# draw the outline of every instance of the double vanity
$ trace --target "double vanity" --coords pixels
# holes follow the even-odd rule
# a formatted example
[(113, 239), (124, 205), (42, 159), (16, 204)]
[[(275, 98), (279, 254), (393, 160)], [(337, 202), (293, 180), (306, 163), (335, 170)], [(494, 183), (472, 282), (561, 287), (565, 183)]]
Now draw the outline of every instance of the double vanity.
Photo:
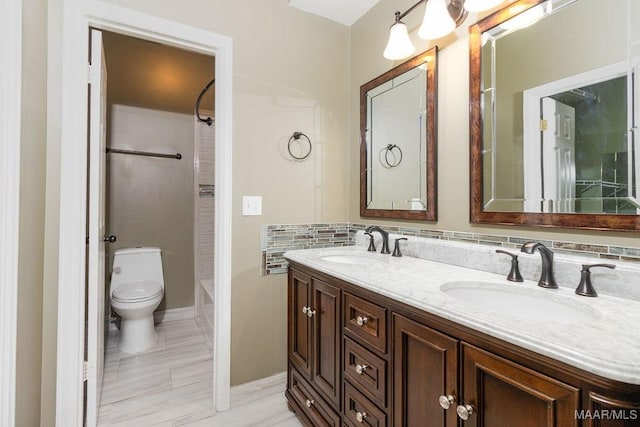
[[(559, 268), (559, 289), (545, 289), (537, 286), (541, 256), (520, 254), (525, 282), (516, 283), (505, 280), (510, 266), (493, 248), (413, 237), (401, 244), (411, 256), (396, 257), (367, 251), (368, 239), (359, 231), (355, 247), (300, 250), (285, 253), (290, 264), (288, 284), (288, 379), (286, 395), (290, 406), (307, 425), (436, 426), (512, 426), (527, 425), (570, 426), (631, 426), (640, 424), (640, 334), (636, 326), (640, 321), (640, 301), (601, 294), (595, 298), (576, 295)], [(462, 266), (479, 256), (491, 261), (486, 270), (504, 270), (503, 274)], [(575, 284), (580, 280), (580, 259), (559, 256), (556, 263), (564, 268), (575, 263)], [(419, 258), (438, 258), (432, 254), (456, 255), (456, 265)], [(594, 274), (595, 289), (606, 274)]]
[[(358, 232), (355, 247), (287, 251), (288, 264), (288, 378), (286, 395), (291, 408), (310, 426), (474, 426), (501, 427), (640, 426), (640, 267), (616, 261), (617, 265), (599, 263), (600, 258), (557, 256), (536, 242), (507, 250), (519, 260), (524, 281), (519, 282), (513, 261), (494, 247), (407, 236), (394, 246), (384, 230), (369, 228), (384, 238), (386, 245)], [(640, 232), (640, 168), (636, 130), (640, 118), (633, 89), (638, 79), (638, 2), (621, 2), (604, 9), (598, 0), (514, 0), (469, 27), (469, 223)], [(435, 46), (360, 86), (360, 217), (437, 222), (437, 84), (438, 50)]]

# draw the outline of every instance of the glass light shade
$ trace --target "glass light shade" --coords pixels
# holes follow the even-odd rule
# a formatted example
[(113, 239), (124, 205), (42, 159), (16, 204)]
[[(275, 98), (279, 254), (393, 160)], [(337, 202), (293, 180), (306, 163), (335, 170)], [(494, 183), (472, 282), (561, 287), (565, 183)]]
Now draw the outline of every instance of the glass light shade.
[(386, 47), (383, 53), (384, 57), (391, 60), (397, 60), (406, 58), (413, 54), (416, 50), (410, 39), (406, 25), (399, 21), (390, 26), (389, 39)]
[(449, 13), (447, 6), (446, 0), (427, 0), (424, 18), (421, 26), (418, 32), (418, 36), (423, 39), (431, 40), (440, 38), (450, 33), (455, 29), (456, 25)]
[(504, 0), (464, 0), (464, 7), (467, 11), (472, 13), (485, 11), (493, 8), (504, 2)]

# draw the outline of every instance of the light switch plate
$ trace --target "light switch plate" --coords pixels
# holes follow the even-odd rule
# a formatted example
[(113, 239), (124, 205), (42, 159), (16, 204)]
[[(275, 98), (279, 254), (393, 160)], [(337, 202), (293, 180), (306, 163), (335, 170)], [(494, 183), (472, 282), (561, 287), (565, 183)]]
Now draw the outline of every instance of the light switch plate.
[(262, 196), (243, 196), (242, 201), (242, 216), (257, 216), (262, 215)]

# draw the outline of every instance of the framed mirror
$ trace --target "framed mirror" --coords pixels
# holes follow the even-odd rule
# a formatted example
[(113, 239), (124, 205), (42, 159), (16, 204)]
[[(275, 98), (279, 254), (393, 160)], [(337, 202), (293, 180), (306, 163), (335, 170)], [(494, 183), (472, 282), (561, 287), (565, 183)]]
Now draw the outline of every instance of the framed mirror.
[(360, 87), (360, 127), (361, 131), (360, 154), (360, 214), (364, 217), (375, 217), (435, 221), (437, 217), (436, 194), (436, 98), (437, 46), (409, 60)]
[(617, 0), (604, 3), (598, 0), (518, 0), (470, 27), (470, 145), (471, 223), (481, 223), (620, 230), (640, 230), (640, 143), (636, 134), (640, 110), (638, 91), (638, 66), (640, 62), (640, 2)]

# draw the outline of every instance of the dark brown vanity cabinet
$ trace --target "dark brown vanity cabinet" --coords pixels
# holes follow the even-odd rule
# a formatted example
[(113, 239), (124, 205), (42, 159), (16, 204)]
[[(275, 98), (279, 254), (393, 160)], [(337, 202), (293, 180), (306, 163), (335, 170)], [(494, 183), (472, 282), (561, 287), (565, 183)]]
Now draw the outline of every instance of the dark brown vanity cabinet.
[(470, 345), (462, 342), (462, 390), (460, 407), (457, 411), (462, 418), (469, 416), (463, 425), (468, 426), (524, 427), (529, 426), (551, 427), (562, 426), (579, 426), (576, 413), (580, 408), (580, 393), (579, 389)]
[(330, 425), (340, 425), (339, 420), (340, 402), (342, 385), (340, 371), (341, 363), (340, 324), (341, 290), (336, 287), (302, 272), (291, 269), (289, 275), (289, 290), (288, 316), (289, 332), (288, 345), (289, 363), (288, 394), (290, 405), (292, 400), (298, 405), (313, 426)]
[[(393, 364), (394, 426), (424, 426), (427, 419), (430, 426), (457, 426), (458, 420), (456, 413), (458, 382), (458, 340), (438, 332), (424, 325), (399, 315), (393, 315)], [(440, 402), (441, 398), (446, 400), (445, 406), (449, 405), (449, 409), (445, 411)]]
[(293, 263), (296, 267), (289, 270), (289, 375), (286, 395), (290, 406), (308, 426), (487, 427), (640, 427), (640, 387), (606, 379), (486, 335), (327, 275)]

